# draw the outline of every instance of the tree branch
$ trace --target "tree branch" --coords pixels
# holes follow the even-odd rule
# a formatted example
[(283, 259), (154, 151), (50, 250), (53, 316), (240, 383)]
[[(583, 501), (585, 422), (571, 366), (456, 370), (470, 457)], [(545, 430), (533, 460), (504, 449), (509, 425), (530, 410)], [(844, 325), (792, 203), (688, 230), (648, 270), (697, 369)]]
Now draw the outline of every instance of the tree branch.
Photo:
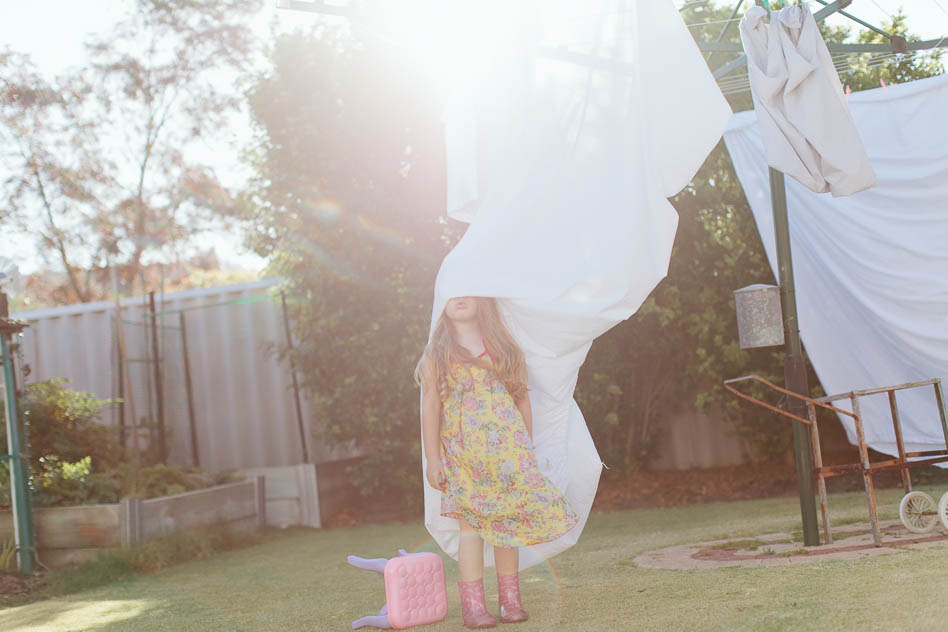
[(33, 164), (31, 170), (36, 180), (37, 188), (44, 206), (49, 224), (55, 243), (56, 247), (66, 271), (72, 288), (80, 302), (88, 302), (88, 295), (81, 288), (73, 266), (69, 262), (66, 250), (66, 246), (62, 236), (62, 231), (57, 227), (53, 217), (51, 205), (46, 195), (44, 186), (37, 167)]

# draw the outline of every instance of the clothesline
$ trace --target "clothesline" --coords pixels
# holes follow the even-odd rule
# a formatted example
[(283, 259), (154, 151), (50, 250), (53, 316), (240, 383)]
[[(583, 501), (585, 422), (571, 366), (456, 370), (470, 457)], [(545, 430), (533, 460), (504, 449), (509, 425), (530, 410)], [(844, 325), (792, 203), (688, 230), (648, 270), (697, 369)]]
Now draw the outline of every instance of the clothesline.
[[(892, 52), (868, 53), (852, 53), (844, 52), (832, 55), (835, 67), (839, 70), (857, 63), (863, 63), (875, 60), (881, 58), (888, 58), (906, 55)], [(717, 84), (722, 87), (746, 81), (747, 77), (746, 66), (742, 75), (730, 75), (725, 79), (721, 79)], [(861, 58), (857, 60), (850, 59), (858, 55)]]
[(948, 15), (948, 9), (945, 9), (938, 0), (932, 0), (936, 5), (940, 9), (947, 15)]
[[(859, 61), (839, 64), (834, 64), (839, 75), (845, 75), (860, 70), (874, 68), (903, 61), (906, 55), (898, 53), (885, 53), (872, 57), (866, 62)], [(728, 95), (749, 91), (749, 77), (745, 74), (732, 80), (722, 81), (719, 85), (723, 94)], [(936, 51), (926, 51), (923, 53), (931, 54)]]
[[(865, 59), (854, 60), (850, 59), (842, 59), (834, 60), (834, 66), (838, 72), (843, 72), (860, 69), (860, 68), (878, 66), (881, 62), (891, 60), (897, 61), (904, 56), (897, 53), (880, 53)], [(718, 84), (723, 88), (729, 88), (747, 82), (747, 74), (723, 81)]]
[[(577, 15), (570, 18), (572, 23), (591, 20), (608, 17), (616, 17), (632, 13), (633, 9), (622, 9), (592, 13), (588, 13), (581, 15)], [(737, 16), (736, 18), (690, 24), (686, 24), (689, 28), (734, 22), (739, 22), (742, 18)], [(699, 1), (687, 3), (678, 9), (682, 10), (690, 6), (695, 6), (709, 2), (711, 0), (697, 0)], [(799, 4), (812, 4), (815, 0), (805, 0)]]
[[(730, 19), (726, 19), (686, 24), (687, 27), (692, 28), (702, 27), (706, 26), (724, 24), (735, 22), (739, 22), (743, 17), (743, 16)], [(894, 16), (881, 7), (875, 0), (871, 1), (885, 14), (891, 19), (894, 20)], [(931, 0), (939, 9), (948, 15), (948, 10), (944, 6), (940, 4), (939, 0)], [(810, 5), (814, 4), (814, 0), (803, 0), (805, 1), (800, 3)]]
[(871, 0), (872, 3), (881, 11), (891, 19), (894, 20), (894, 16), (887, 11), (880, 5), (878, 3), (876, 0)]
[[(838, 74), (848, 74), (858, 70), (873, 68), (900, 61), (897, 54), (885, 54), (857, 63), (841, 63), (835, 64), (835, 68)], [(731, 94), (749, 89), (749, 77), (745, 75), (725, 83), (719, 84), (724, 94)]]
[[(729, 19), (718, 20), (712, 21), (702, 22), (690, 24), (686, 24), (689, 28), (706, 26), (736, 22), (740, 22), (743, 18), (743, 16)], [(806, 0), (803, 2), (798, 3), (801, 4), (806, 4), (808, 5), (813, 4), (813, 0)]]

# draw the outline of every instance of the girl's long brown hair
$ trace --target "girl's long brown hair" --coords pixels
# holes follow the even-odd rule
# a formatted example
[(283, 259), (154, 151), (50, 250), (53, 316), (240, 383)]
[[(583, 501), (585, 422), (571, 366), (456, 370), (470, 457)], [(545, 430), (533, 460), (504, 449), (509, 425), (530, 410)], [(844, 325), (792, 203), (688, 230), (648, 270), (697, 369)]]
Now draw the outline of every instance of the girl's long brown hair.
[[(504, 325), (494, 297), (473, 297), (477, 304), (476, 318), (488, 353), (493, 363), (493, 370), (514, 400), (519, 402), (526, 394), (526, 366), (523, 353)], [(438, 321), (431, 341), (426, 347), (416, 367), (414, 375), (417, 384), (422, 385), (424, 366), (429, 362), (434, 371), (441, 400), (446, 400), (448, 393), (447, 373), (457, 364), (467, 362), (482, 366), (486, 366), (486, 360), (473, 358), (470, 352), (458, 342), (454, 327), (443, 312)]]

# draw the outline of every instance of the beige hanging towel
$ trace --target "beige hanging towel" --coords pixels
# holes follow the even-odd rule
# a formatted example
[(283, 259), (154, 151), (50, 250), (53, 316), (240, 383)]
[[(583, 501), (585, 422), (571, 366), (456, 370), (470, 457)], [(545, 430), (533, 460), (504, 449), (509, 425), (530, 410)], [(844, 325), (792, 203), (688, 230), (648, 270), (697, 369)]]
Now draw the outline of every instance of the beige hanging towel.
[(831, 57), (812, 14), (805, 3), (770, 13), (758, 6), (746, 11), (740, 25), (741, 36), (748, 63), (749, 80), (760, 130), (770, 166), (789, 175), (808, 188), (819, 193), (830, 191), (833, 196), (850, 195), (874, 186), (876, 177), (856, 128)]

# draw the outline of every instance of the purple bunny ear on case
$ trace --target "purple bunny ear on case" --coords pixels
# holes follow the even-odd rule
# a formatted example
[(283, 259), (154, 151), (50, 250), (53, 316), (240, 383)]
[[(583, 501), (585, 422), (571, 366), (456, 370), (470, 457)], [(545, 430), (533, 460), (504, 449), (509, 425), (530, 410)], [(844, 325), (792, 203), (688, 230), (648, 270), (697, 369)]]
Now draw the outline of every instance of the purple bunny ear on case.
[(385, 629), (390, 629), (391, 627), (386, 614), (385, 615), (386, 608), (384, 605), (379, 615), (369, 616), (363, 617), (352, 622), (352, 629), (354, 630), (363, 627), (373, 627)]
[(377, 558), (369, 559), (363, 558), (353, 555), (349, 555), (347, 559), (348, 563), (353, 566), (365, 570), (374, 571), (380, 574), (382, 574), (388, 559), (384, 558)]
[[(391, 627), (387, 614), (387, 604), (384, 604), (380, 610), (378, 615), (374, 615), (362, 617), (352, 622), (352, 630), (364, 627), (372, 627), (386, 629), (390, 629)], [(385, 558), (378, 558), (368, 559), (353, 555), (348, 555), (347, 560), (350, 565), (365, 570), (377, 572), (384, 577), (384, 569), (389, 560)]]

